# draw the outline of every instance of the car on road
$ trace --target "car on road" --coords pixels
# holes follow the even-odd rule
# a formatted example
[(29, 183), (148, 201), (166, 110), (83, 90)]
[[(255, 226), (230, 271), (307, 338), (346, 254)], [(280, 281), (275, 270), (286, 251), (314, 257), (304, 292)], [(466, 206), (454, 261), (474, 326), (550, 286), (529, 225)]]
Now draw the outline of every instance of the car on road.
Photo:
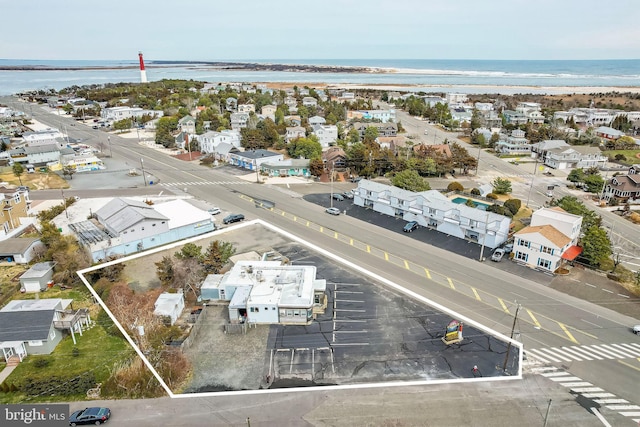
[(246, 217), (242, 214), (231, 214), (229, 215), (223, 219), (223, 223), (226, 224), (243, 221), (245, 218)]
[(344, 201), (344, 196), (338, 193), (333, 193), (332, 196), (333, 199), (339, 201)]
[(351, 192), (343, 192), (342, 195), (344, 198), (349, 199), (353, 199), (354, 197), (353, 193)]
[(500, 262), (502, 259), (505, 253), (505, 250), (500, 248), (497, 248), (493, 253), (491, 257), (491, 260), (495, 262)]
[(213, 207), (209, 209), (208, 208), (208, 213), (210, 213), (212, 215), (217, 215), (221, 213), (221, 210), (217, 207)]
[(69, 426), (86, 425), (92, 424), (95, 425), (99, 425), (108, 421), (111, 415), (111, 412), (109, 408), (101, 407), (91, 407), (76, 411), (71, 414), (69, 418)]
[(340, 215), (340, 209), (335, 207), (332, 207), (328, 208), (324, 211), (332, 215)]
[(409, 233), (418, 228), (418, 223), (415, 221), (409, 221), (403, 228), (403, 232), (409, 232)]
[(640, 335), (640, 324), (638, 325), (633, 326), (632, 331), (634, 334), (639, 335)]

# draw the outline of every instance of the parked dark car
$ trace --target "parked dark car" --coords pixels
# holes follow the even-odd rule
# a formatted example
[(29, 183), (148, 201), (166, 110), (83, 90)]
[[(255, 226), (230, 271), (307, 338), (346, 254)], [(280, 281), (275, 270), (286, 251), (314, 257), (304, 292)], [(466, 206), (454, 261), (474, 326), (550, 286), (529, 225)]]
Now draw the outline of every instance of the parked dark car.
[(108, 421), (110, 417), (111, 413), (109, 408), (101, 407), (89, 407), (72, 413), (69, 418), (69, 426), (84, 425), (88, 425), (90, 424), (99, 425)]
[(403, 232), (412, 232), (412, 231), (417, 229), (418, 227), (418, 223), (415, 221), (409, 221), (403, 228)]
[(344, 196), (338, 193), (333, 193), (332, 196), (333, 199), (339, 201), (344, 201)]
[(242, 214), (231, 214), (229, 215), (223, 219), (223, 223), (226, 224), (242, 221), (245, 219), (244, 215)]

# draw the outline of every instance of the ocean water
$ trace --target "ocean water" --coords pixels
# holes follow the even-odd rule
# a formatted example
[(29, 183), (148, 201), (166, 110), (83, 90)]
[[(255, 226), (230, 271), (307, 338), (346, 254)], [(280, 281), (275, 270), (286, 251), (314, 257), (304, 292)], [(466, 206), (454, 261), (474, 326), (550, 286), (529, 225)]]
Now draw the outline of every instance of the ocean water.
[[(259, 60), (218, 60), (224, 62), (245, 62), (366, 67), (379, 69), (385, 72), (369, 73), (246, 71), (222, 70), (210, 65), (194, 63), (156, 63), (146, 60), (148, 81), (166, 79), (189, 79), (211, 82), (290, 82), (300, 84), (310, 83), (380, 85), (395, 85), (408, 90), (431, 92), (443, 92), (462, 91), (469, 93), (551, 93), (570, 92), (589, 92), (592, 87), (640, 88), (640, 60), (573, 60), (569, 61), (553, 60), (510, 61), (506, 60), (410, 60), (371, 59), (365, 60), (326, 59), (318, 60), (263, 59)], [(132, 60), (112, 61), (0, 60), (0, 68), (8, 66), (37, 66), (43, 68), (35, 70), (0, 70), (0, 95), (6, 95), (28, 90), (51, 89), (58, 90), (75, 85), (99, 84), (123, 82), (139, 82), (140, 77), (137, 58)], [(75, 67), (81, 69), (73, 70), (46, 69), (53, 67)]]

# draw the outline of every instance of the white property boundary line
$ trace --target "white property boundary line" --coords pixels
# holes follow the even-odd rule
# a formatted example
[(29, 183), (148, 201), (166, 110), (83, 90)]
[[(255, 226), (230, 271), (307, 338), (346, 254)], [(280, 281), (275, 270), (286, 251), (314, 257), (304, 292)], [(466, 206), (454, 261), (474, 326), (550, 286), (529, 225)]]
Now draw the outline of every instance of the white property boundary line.
[[(207, 397), (275, 393), (282, 393), (370, 388), (420, 386), (436, 384), (450, 384), (472, 382), (499, 381), (522, 379), (523, 345), (519, 342), (445, 307), (368, 270), (352, 262), (346, 260), (295, 235), (262, 220), (257, 219), (223, 229), (131, 255), (126, 257), (77, 271), (79, 277), (112, 320), (129, 343), (153, 374), (171, 398)], [(507, 376), (436, 380), (398, 381), (393, 382), (358, 384), (306, 387), (250, 390), (176, 394), (171, 390), (133, 340), (122, 326), (86, 279), (84, 274), (106, 267), (163, 251), (211, 237), (221, 235), (228, 231), (234, 231), (254, 225), (261, 225), (271, 230), (303, 245), (343, 265), (359, 272), (386, 285), (451, 316), (486, 332), (504, 341), (509, 342), (518, 349), (519, 355), (517, 375)]]

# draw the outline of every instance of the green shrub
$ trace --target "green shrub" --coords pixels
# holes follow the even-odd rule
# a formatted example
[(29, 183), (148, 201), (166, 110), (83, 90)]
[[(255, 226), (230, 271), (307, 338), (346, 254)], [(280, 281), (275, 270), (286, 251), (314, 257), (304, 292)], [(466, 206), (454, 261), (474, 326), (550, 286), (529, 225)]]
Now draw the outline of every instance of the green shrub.
[(486, 198), (496, 200), (498, 199), (498, 196), (497, 195), (493, 193), (490, 193), (486, 195)]
[(449, 191), (463, 191), (464, 189), (463, 185), (458, 182), (455, 182), (455, 181), (448, 184), (447, 189)]
[(72, 356), (74, 357), (78, 357), (80, 355), (80, 351), (79, 348), (74, 346), (72, 349)]
[(20, 387), (21, 391), (30, 396), (51, 395), (49, 394), (62, 395), (66, 395), (85, 394), (88, 389), (95, 387), (95, 376), (91, 371), (74, 377), (68, 378), (54, 376), (43, 378), (26, 378)]
[(472, 188), (474, 189), (471, 189), (470, 193), (473, 195), (481, 195), (481, 191), (477, 188)]
[(520, 210), (521, 206), (521, 200), (517, 199), (509, 199), (504, 203), (504, 207), (510, 211), (512, 215), (510, 216), (516, 215), (519, 210)]

